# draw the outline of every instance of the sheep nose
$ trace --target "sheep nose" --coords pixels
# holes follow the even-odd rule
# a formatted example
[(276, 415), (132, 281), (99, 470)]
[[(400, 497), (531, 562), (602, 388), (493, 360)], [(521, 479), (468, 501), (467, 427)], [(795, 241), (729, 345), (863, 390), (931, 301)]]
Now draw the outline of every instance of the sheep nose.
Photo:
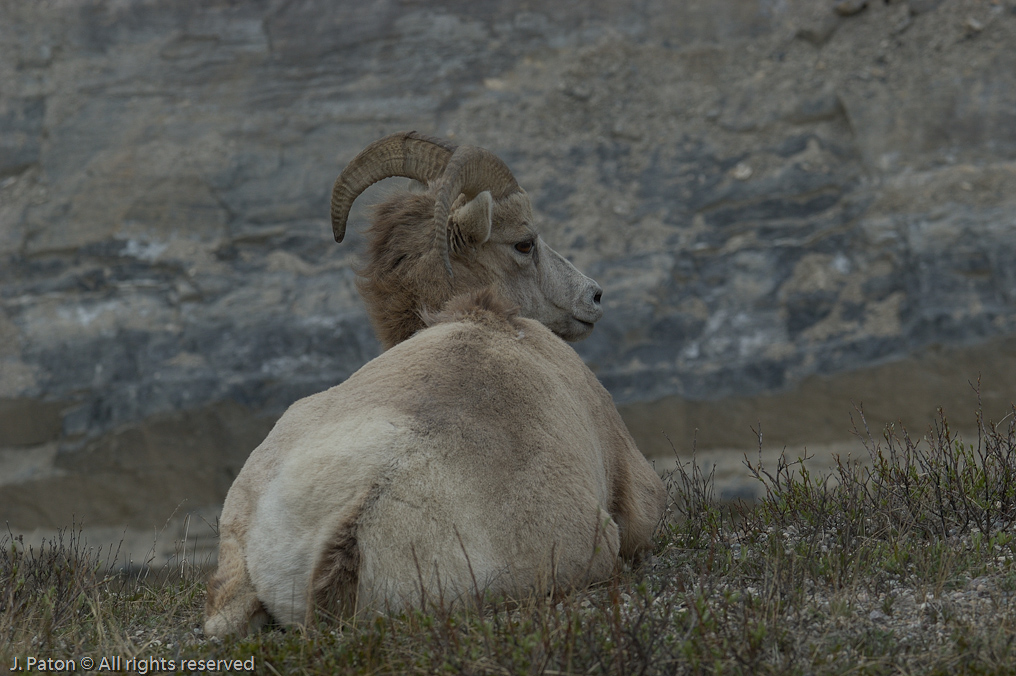
[(584, 295), (584, 302), (586, 305), (587, 311), (591, 311), (592, 315), (591, 320), (593, 322), (598, 321), (603, 315), (603, 310), (601, 306), (602, 288), (595, 282), (591, 280), (591, 284), (588, 286)]

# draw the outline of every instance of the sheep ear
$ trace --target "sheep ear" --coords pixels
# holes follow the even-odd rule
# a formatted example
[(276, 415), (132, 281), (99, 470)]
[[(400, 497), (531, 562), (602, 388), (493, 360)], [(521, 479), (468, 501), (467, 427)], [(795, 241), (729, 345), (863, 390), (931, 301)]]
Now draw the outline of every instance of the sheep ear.
[(453, 211), (451, 218), (452, 223), (462, 240), (472, 245), (482, 244), (489, 239), (492, 225), (493, 200), (489, 191), (483, 191)]

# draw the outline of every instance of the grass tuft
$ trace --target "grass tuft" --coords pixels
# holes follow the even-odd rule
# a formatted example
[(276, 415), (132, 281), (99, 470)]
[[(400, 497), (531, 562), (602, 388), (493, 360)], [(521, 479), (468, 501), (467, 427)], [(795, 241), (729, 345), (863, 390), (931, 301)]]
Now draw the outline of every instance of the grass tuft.
[(653, 554), (598, 586), (523, 599), (478, 598), (452, 606), (438, 598), (424, 600), (421, 609), (341, 620), (323, 619), (313, 627), (269, 630), (248, 638), (223, 642), (200, 635), (204, 574), (188, 563), (156, 572), (115, 572), (117, 552), (89, 549), (75, 530), (35, 547), (9, 534), (0, 540), (0, 664), (35, 658), (76, 659), (114, 656), (175, 661), (253, 659), (260, 673), (674, 674), (715, 673), (765, 674), (1014, 673), (1016, 611), (1016, 412), (997, 425), (976, 416), (977, 439), (968, 443), (952, 432), (944, 414), (923, 438), (914, 439), (900, 426), (889, 426), (875, 439), (858, 409), (857, 432), (867, 458), (839, 460), (832, 475), (817, 477), (807, 471), (807, 459), (781, 458), (774, 468), (744, 459), (749, 472), (763, 486), (765, 496), (753, 503), (719, 503), (713, 495), (713, 476), (694, 462), (681, 464), (666, 478), (672, 499)]

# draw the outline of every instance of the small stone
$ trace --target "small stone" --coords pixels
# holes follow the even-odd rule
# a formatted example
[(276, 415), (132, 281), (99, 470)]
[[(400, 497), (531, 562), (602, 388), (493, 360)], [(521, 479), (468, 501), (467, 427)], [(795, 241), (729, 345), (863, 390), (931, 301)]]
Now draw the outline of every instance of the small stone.
[(590, 87), (583, 84), (577, 84), (573, 85), (562, 85), (560, 88), (563, 93), (572, 98), (578, 101), (583, 102), (587, 101), (591, 98), (593, 93)]
[(748, 164), (741, 162), (736, 165), (732, 171), (732, 176), (738, 180), (746, 180), (752, 176), (753, 170)]
[(982, 31), (985, 27), (983, 23), (972, 17), (967, 17), (964, 23), (964, 27), (971, 33), (978, 33)]
[(880, 610), (876, 609), (871, 611), (869, 615), (869, 620), (877, 622), (884, 622), (890, 620), (889, 616)]
[(913, 23), (911, 12), (907, 11), (902, 16), (895, 24), (892, 30), (892, 34), (897, 35), (901, 34), (907, 30)]
[(840, 23), (834, 15), (824, 15), (822, 19), (811, 24), (800, 27), (796, 33), (796, 37), (800, 38), (816, 46), (821, 46), (826, 43), (835, 31)]
[(835, 12), (841, 16), (851, 16), (857, 14), (867, 7), (868, 4), (867, 0), (840, 0), (834, 4)]

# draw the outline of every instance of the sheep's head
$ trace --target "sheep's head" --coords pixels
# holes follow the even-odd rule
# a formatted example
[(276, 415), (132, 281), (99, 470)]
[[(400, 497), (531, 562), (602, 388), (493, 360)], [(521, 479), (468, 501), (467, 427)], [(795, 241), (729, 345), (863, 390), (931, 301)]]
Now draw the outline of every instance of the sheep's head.
[(566, 340), (577, 341), (587, 337), (602, 314), (600, 304), (601, 288), (543, 242), (534, 226), (531, 202), (502, 160), (483, 148), (458, 145), (407, 131), (375, 141), (354, 158), (335, 182), (330, 206), (335, 241), (342, 241), (352, 202), (371, 184), (392, 176), (408, 177), (427, 185), (427, 192), (399, 194), (376, 208), (368, 263), (361, 272), (360, 288), (380, 339), (387, 349), (423, 327), (420, 310), (437, 310), (453, 295), (492, 286), (520, 306), (522, 315), (539, 321)]

